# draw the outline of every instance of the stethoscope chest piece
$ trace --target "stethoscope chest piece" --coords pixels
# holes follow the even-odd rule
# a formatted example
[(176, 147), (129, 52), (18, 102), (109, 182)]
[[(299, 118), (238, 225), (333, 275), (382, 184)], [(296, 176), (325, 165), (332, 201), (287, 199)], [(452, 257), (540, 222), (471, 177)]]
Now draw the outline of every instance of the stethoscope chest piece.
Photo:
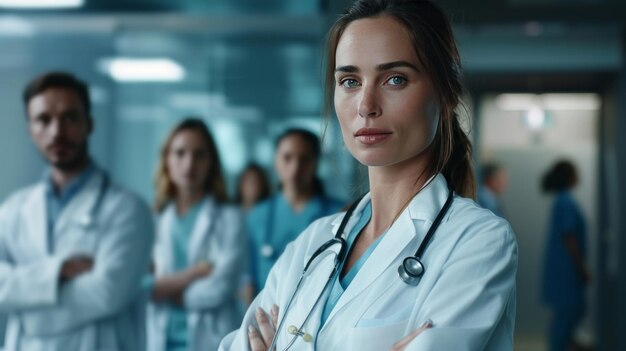
[(272, 257), (274, 253), (274, 250), (272, 246), (268, 244), (264, 244), (266, 245), (262, 245), (260, 249), (260, 253), (263, 257), (268, 258)]
[(419, 280), (424, 273), (425, 270), (423, 265), (419, 259), (415, 256), (411, 256), (404, 259), (402, 264), (398, 267), (398, 273), (400, 277), (403, 281), (409, 285), (416, 286), (419, 282)]

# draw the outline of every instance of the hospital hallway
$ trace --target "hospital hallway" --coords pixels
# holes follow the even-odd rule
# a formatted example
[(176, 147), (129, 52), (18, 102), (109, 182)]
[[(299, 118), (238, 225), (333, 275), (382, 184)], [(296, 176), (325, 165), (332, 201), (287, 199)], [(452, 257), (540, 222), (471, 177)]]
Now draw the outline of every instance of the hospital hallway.
[[(87, 148), (94, 162), (116, 182), (132, 191), (158, 216), (159, 195), (170, 192), (158, 184), (166, 147), (177, 125), (187, 119), (199, 120), (211, 133), (223, 175), (226, 203), (241, 211), (240, 226), (249, 225), (249, 215), (261, 196), (248, 206), (243, 199), (245, 173), (252, 168), (260, 177), (249, 187), (264, 187), (263, 201), (284, 190), (277, 159), (282, 133), (294, 129), (307, 131), (321, 140), (314, 170), (316, 184), (331, 201), (312, 211), (311, 221), (296, 224), (306, 228), (312, 220), (346, 207), (368, 188), (367, 169), (355, 160), (342, 139), (342, 131), (335, 115), (326, 116), (324, 91), (325, 39), (331, 25), (351, 0), (0, 0), (0, 164), (0, 204), (17, 190), (48, 178), (46, 163), (31, 140), (23, 94), (25, 86), (35, 77), (50, 71), (70, 72), (87, 83), (94, 124)], [(451, 20), (460, 51), (465, 95), (457, 112), (473, 148), (473, 165), (479, 191), (475, 200), (479, 202), (489, 171), (500, 172), (499, 188), (490, 193), (500, 215), (508, 221), (518, 242), (518, 257), (514, 351), (551, 351), (549, 345), (561, 324), (571, 322), (576, 351), (626, 351), (626, 136), (626, 0), (435, 0)], [(549, 179), (561, 165), (575, 173), (565, 191), (577, 218), (562, 221), (582, 229), (573, 264), (558, 261), (563, 253), (554, 248), (555, 240), (570, 250), (570, 232), (556, 239), (554, 222), (570, 215), (556, 204), (563, 189), (550, 188)], [(252, 261), (262, 255), (278, 257), (280, 252), (264, 245), (253, 253), (251, 233), (237, 241), (242, 268), (232, 300), (236, 301), (238, 323), (258, 290), (251, 289), (256, 272), (249, 272)], [(570, 283), (565, 266), (575, 266), (583, 281), (580, 286)], [(302, 230), (286, 220), (275, 225), (294, 236)], [(10, 309), (0, 311), (0, 347)], [(260, 220), (251, 226), (265, 229), (273, 225)], [(214, 267), (207, 265), (205, 275)]]

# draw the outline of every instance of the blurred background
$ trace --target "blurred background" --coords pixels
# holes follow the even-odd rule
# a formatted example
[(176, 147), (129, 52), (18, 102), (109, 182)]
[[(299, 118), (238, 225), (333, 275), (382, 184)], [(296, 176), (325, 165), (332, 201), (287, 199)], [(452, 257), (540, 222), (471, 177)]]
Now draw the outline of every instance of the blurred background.
[[(169, 129), (183, 117), (196, 116), (205, 120), (215, 136), (232, 194), (238, 175), (247, 163), (254, 160), (272, 172), (274, 138), (288, 127), (302, 127), (324, 136), (321, 176), (329, 193), (348, 200), (364, 185), (363, 173), (345, 150), (335, 121), (321, 119), (323, 40), (328, 26), (351, 1), (343, 0), (0, 0), (0, 160), (0, 199), (16, 189), (39, 179), (45, 166), (28, 137), (21, 94), (25, 84), (36, 75), (49, 70), (68, 70), (90, 83), (96, 127), (90, 146), (95, 159), (118, 181), (141, 194), (148, 201), (153, 200), (153, 176), (161, 143)], [(546, 331), (550, 315), (540, 302), (541, 271), (551, 198), (540, 191), (540, 178), (556, 159), (568, 158), (578, 166), (579, 182), (573, 193), (588, 223), (588, 261), (592, 279), (587, 298), (588, 313), (576, 336), (580, 344), (596, 350), (626, 350), (626, 302), (626, 215), (623, 204), (626, 188), (620, 182), (626, 176), (626, 131), (626, 2), (618, 0), (506, 0), (459, 1), (438, 0), (453, 21), (464, 64), (467, 88), (468, 128), (474, 143), (477, 172), (484, 162), (497, 162), (507, 170), (508, 183), (500, 198), (517, 237), (520, 250), (516, 336), (516, 350), (546, 351)]]

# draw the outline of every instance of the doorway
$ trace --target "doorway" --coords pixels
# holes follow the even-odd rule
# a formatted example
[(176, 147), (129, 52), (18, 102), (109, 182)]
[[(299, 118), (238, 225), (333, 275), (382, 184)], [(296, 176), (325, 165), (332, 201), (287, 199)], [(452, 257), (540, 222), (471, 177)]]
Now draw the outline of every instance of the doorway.
[[(479, 163), (494, 162), (503, 166), (508, 174), (508, 186), (501, 198), (506, 217), (516, 234), (519, 247), (519, 261), (517, 285), (516, 351), (538, 351), (547, 350), (547, 331), (550, 318), (548, 311), (541, 303), (541, 284), (546, 235), (553, 196), (542, 193), (540, 186), (542, 176), (556, 160), (567, 159), (575, 164), (579, 175), (579, 182), (572, 194), (580, 207), (586, 220), (587, 236), (588, 241), (586, 262), (591, 272), (597, 272), (595, 265), (597, 249), (597, 217), (599, 153), (598, 131), (601, 111), (601, 98), (597, 93), (547, 93), (539, 94), (517, 93), (484, 93), (478, 101), (480, 114), (476, 126), (478, 134), (477, 150)], [(577, 340), (583, 344), (592, 344), (595, 327), (594, 314), (595, 286), (593, 282), (587, 290), (587, 308), (585, 320), (577, 332)]]

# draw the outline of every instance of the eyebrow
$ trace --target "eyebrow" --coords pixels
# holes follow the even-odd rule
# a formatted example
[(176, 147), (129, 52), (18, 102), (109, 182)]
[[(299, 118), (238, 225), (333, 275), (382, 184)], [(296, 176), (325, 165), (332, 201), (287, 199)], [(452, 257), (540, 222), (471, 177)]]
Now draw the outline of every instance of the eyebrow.
[[(419, 72), (419, 69), (414, 65), (406, 61), (392, 61), (394, 62), (385, 63), (377, 65), (376, 68), (379, 71), (385, 71), (400, 67), (407, 67)], [(354, 73), (359, 72), (359, 68), (355, 66), (351, 65), (347, 65), (345, 66), (340, 66), (335, 69), (335, 73), (340, 72), (350, 73)]]

